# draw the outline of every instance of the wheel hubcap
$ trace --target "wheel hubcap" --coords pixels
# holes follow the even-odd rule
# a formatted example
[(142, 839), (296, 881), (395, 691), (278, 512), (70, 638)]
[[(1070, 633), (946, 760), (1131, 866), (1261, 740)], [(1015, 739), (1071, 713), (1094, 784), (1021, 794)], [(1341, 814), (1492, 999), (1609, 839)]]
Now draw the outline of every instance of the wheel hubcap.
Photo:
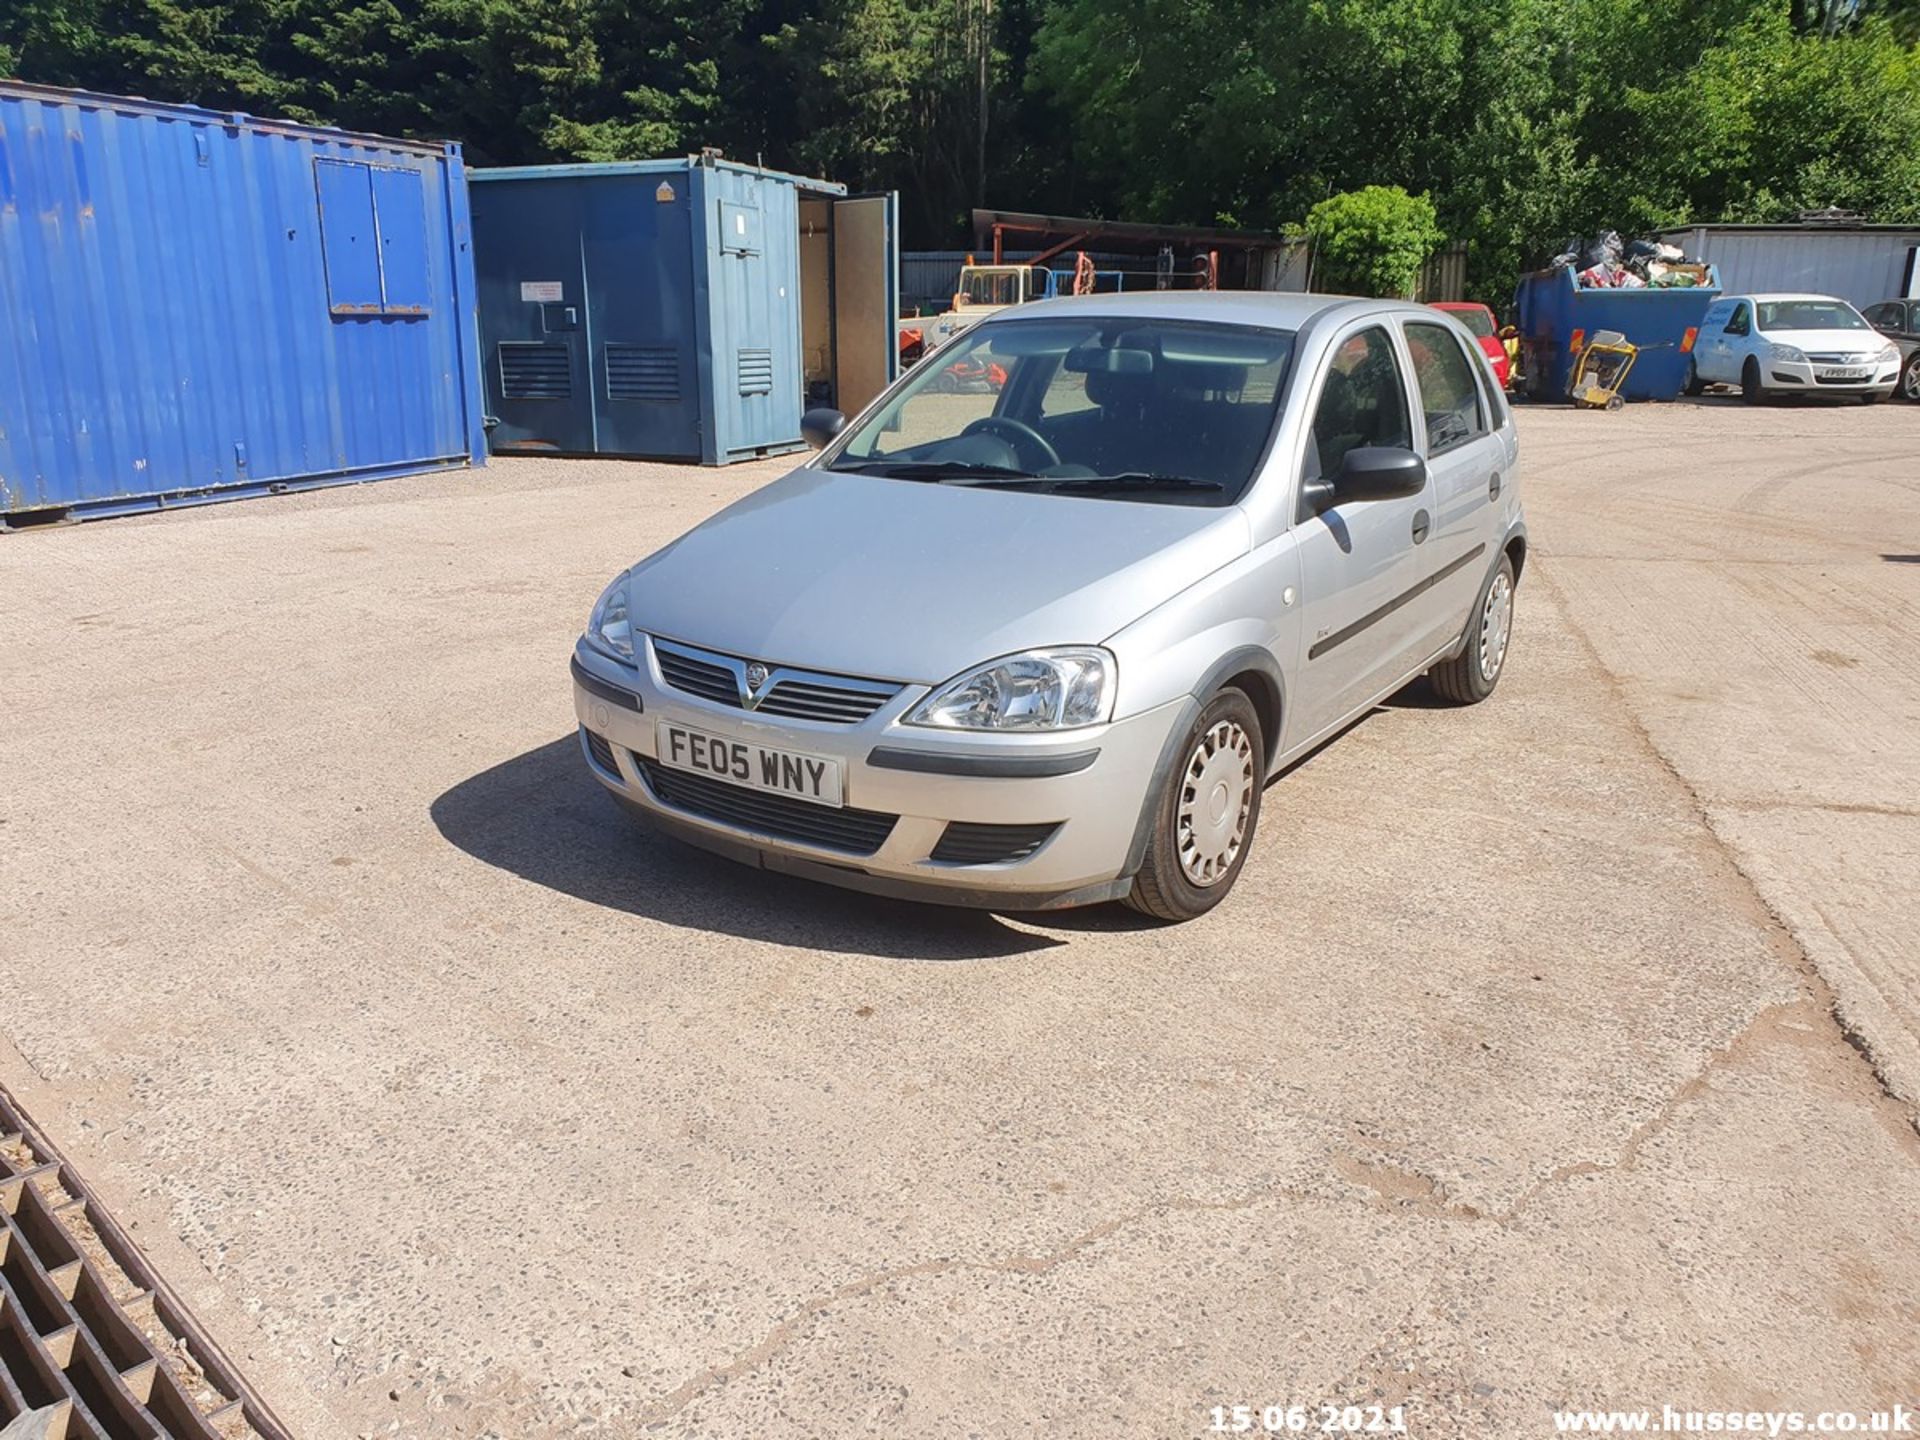
[(1904, 372), (1902, 388), (1904, 397), (1910, 400), (1920, 400), (1920, 352), (1916, 354), (1909, 362)]
[(1483, 611), (1478, 650), (1480, 667), (1483, 678), (1490, 683), (1498, 677), (1508, 645), (1512, 618), (1512, 583), (1504, 571), (1497, 576), (1489, 590)]
[(1232, 868), (1244, 844), (1255, 791), (1255, 768), (1252, 742), (1246, 731), (1233, 721), (1223, 721), (1207, 731), (1196, 744), (1185, 768), (1176, 818), (1176, 840), (1183, 873), (1192, 884), (1204, 888), (1220, 882)]

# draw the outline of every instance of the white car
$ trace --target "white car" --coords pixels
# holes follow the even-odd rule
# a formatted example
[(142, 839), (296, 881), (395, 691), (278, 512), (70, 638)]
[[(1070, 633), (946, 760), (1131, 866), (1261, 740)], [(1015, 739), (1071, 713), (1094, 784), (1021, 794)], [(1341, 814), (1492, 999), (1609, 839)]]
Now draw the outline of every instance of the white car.
[(1690, 362), (1687, 390), (1692, 395), (1715, 383), (1739, 386), (1747, 403), (1758, 404), (1782, 394), (1822, 394), (1857, 397), (1872, 404), (1892, 395), (1900, 373), (1900, 352), (1848, 302), (1829, 296), (1805, 294), (1723, 295), (1703, 317)]

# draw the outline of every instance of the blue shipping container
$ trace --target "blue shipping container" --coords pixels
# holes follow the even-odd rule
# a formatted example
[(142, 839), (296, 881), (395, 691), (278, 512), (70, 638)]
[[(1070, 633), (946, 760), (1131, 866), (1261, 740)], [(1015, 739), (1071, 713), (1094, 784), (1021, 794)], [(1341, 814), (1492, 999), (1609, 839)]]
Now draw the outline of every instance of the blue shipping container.
[(1694, 340), (1707, 309), (1720, 293), (1718, 275), (1709, 267), (1710, 285), (1691, 288), (1579, 288), (1571, 270), (1562, 267), (1523, 275), (1515, 299), (1527, 395), (1535, 400), (1566, 400), (1580, 348), (1598, 331), (1615, 330), (1640, 349), (1622, 392), (1626, 399), (1672, 401), (1685, 388)]
[(459, 146), (395, 141), (147, 101), (0, 83), (0, 520), (110, 514), (481, 463), (484, 451), (466, 182)]
[(893, 196), (850, 196), (838, 185), (703, 156), (669, 160), (476, 170), (470, 177), (487, 409), (496, 453), (546, 452), (696, 459), (711, 465), (801, 448), (800, 416), (811, 404), (834, 404), (851, 414), (867, 404), (896, 374), (897, 230)]

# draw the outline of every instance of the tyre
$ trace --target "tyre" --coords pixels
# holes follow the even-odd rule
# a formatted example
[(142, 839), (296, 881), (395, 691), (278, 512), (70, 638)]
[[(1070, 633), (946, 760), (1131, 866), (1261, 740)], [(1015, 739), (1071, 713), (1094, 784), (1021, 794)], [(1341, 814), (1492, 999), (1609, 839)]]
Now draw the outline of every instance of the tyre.
[(1769, 397), (1761, 378), (1757, 361), (1750, 356), (1746, 361), (1742, 371), (1741, 387), (1743, 400), (1748, 404), (1755, 405), (1765, 404)]
[(1220, 691), (1204, 706), (1181, 743), (1180, 759), (1167, 777), (1159, 795), (1146, 852), (1125, 903), (1145, 915), (1171, 922), (1193, 919), (1215, 907), (1234, 886), (1253, 842), (1259, 818), (1266, 766), (1266, 748), (1258, 713), (1245, 692), (1231, 688)]
[(1917, 350), (1908, 360), (1902, 372), (1900, 384), (1900, 393), (1907, 401), (1920, 402), (1920, 350)]
[(1882, 392), (1877, 391), (1864, 394), (1860, 397), (1863, 404), (1868, 405), (1877, 405), (1889, 399), (1892, 392)]
[(1458, 704), (1476, 704), (1490, 696), (1500, 679), (1510, 644), (1516, 579), (1511, 557), (1505, 555), (1481, 591), (1467, 627), (1466, 642), (1460, 654), (1432, 668), (1428, 675), (1434, 688), (1443, 698)]
[(1690, 397), (1697, 397), (1703, 394), (1706, 388), (1705, 382), (1700, 378), (1695, 361), (1690, 357), (1688, 363), (1684, 388), (1684, 393)]

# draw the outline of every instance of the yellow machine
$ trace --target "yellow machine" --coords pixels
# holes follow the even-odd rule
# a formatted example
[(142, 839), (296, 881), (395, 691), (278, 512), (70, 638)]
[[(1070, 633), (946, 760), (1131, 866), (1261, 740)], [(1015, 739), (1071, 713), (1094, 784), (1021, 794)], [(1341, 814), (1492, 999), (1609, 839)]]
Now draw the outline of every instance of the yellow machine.
[(1639, 352), (1638, 347), (1628, 342), (1622, 332), (1603, 330), (1596, 332), (1582, 350), (1570, 383), (1571, 398), (1576, 405), (1596, 409), (1619, 410), (1625, 403), (1621, 391)]

